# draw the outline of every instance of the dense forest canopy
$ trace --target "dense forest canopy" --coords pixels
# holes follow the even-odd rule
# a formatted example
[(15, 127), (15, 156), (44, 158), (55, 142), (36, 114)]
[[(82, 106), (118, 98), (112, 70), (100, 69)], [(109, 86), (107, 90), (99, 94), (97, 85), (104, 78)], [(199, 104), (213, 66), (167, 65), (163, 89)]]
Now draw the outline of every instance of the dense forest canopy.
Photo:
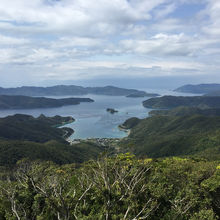
[(2, 168), (0, 175), (0, 219), (45, 219), (49, 220), (58, 219), (66, 220), (83, 219), (104, 219), (109, 220), (113, 219), (117, 220), (122, 219), (143, 219), (164, 220), (168, 219), (191, 220), (217, 220), (220, 216), (220, 188), (219, 184), (220, 178), (220, 167), (218, 162), (180, 158), (176, 157), (172, 158), (153, 160), (148, 158), (142, 159), (138, 159), (130, 154), (119, 154), (118, 156), (109, 158), (103, 155), (96, 161), (89, 161), (80, 166), (80, 168), (76, 168), (74, 164), (59, 166), (50, 162), (46, 162), (23, 160), (17, 163), (16, 167), (12, 172)]

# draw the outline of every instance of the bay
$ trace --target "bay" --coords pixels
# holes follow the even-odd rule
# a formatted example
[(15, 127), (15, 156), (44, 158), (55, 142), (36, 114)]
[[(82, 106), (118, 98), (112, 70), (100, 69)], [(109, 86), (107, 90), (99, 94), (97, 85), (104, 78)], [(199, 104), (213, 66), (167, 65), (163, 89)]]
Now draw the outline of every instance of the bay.
[[(61, 116), (72, 116), (76, 121), (72, 123), (64, 126), (73, 128), (75, 132), (70, 138), (71, 139), (101, 138), (121, 138), (127, 136), (127, 133), (118, 129), (118, 125), (122, 124), (125, 120), (131, 117), (145, 118), (152, 109), (143, 108), (142, 101), (149, 99), (147, 98), (130, 98), (119, 96), (114, 96), (94, 95), (88, 94), (90, 95), (80, 96), (81, 97), (87, 97), (91, 98), (96, 102), (90, 103), (82, 103), (78, 105), (65, 106), (57, 108), (31, 109), (8, 110), (4, 110), (0, 111), (0, 117), (4, 117), (9, 115), (20, 114), (27, 114), (32, 116), (37, 117), (41, 114), (48, 116), (60, 115)], [(158, 93), (162, 95), (194, 95), (192, 94), (183, 94), (177, 93), (167, 90), (157, 90), (141, 89), (150, 92), (154, 92)], [(107, 108), (113, 108), (119, 111), (118, 113), (112, 114), (106, 111)], [(72, 97), (70, 96), (52, 97), (53, 98), (59, 98)]]

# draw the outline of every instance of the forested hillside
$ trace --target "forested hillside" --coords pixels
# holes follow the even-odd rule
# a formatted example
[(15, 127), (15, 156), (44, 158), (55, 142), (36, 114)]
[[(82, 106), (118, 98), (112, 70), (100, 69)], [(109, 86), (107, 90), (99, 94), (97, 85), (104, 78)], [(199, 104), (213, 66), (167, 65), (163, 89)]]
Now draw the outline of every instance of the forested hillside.
[(155, 116), (144, 119), (140, 121), (137, 125), (132, 128), (129, 137), (121, 141), (122, 150), (126, 151), (130, 151), (140, 156), (146, 155), (150, 157), (163, 157), (180, 155), (184, 155), (203, 154), (202, 152), (207, 151), (204, 155), (206, 157), (219, 157), (220, 153), (220, 117), (211, 116), (211, 117), (200, 115), (192, 115), (188, 116)]
[(214, 92), (219, 91), (220, 91), (220, 84), (212, 83), (211, 84), (207, 84), (191, 85), (192, 84), (182, 86), (174, 90), (174, 91), (188, 93), (192, 93), (205, 94)]
[(71, 135), (74, 131), (70, 128), (57, 128), (58, 125), (62, 125), (66, 123), (70, 123), (75, 120), (71, 117), (63, 117), (59, 116), (51, 117), (46, 117), (42, 115), (37, 118), (32, 117), (34, 116), (19, 114), (17, 114), (12, 116), (8, 116), (4, 118), (0, 118), (0, 138), (7, 140), (24, 140), (38, 142), (45, 142), (51, 140), (56, 140), (61, 142), (65, 142), (65, 138)]
[(29, 158), (27, 159), (34, 160), (51, 161), (57, 164), (65, 164), (74, 163), (78, 164), (88, 160), (92, 158), (96, 158), (100, 153), (106, 150), (111, 150), (104, 147), (101, 147), (95, 144), (91, 143), (80, 143), (76, 145), (72, 146), (68, 144), (55, 141), (51, 141), (44, 143), (39, 143), (27, 141), (6, 141), (0, 140), (0, 166), (7, 166), (14, 167), (17, 162), (18, 161), (24, 158)]
[(17, 165), (16, 169), (12, 172), (2, 167), (0, 174), (0, 219), (33, 219), (52, 220), (56, 219), (69, 220), (81, 219), (85, 220), (102, 219), (110, 220), (131, 219), (140, 219), (163, 220), (173, 219), (184, 220), (217, 220), (220, 216), (220, 188), (219, 184), (220, 180), (220, 167), (218, 162), (211, 162), (202, 160), (198, 160), (179, 158), (171, 158), (155, 160), (149, 159), (136, 159), (133, 155), (127, 154), (120, 154), (113, 158), (101, 157), (96, 161), (90, 161), (83, 164), (80, 168), (76, 168), (74, 164), (59, 166), (50, 162), (31, 162), (27, 160), (20, 161)]
[(15, 95), (36, 96), (57, 96), (74, 95), (72, 96), (79, 95), (93, 94), (100, 95), (104, 95), (123, 96), (131, 95), (138, 96), (146, 96), (153, 97), (158, 95), (156, 94), (147, 93), (144, 91), (137, 90), (135, 89), (131, 89), (121, 88), (113, 86), (97, 87), (85, 87), (73, 85), (58, 85), (56, 86), (44, 87), (40, 87), (26, 86), (14, 88), (4, 88), (0, 87), (0, 94), (5, 95)]
[(40, 108), (44, 108), (61, 107), (67, 105), (76, 105), (81, 103), (79, 102), (93, 102), (93, 100), (89, 98), (69, 98), (57, 99), (41, 97), (20, 96), (18, 96), (0, 95), (0, 109), (29, 109)]
[(206, 108), (220, 108), (220, 97), (216, 97), (200, 96), (187, 97), (179, 96), (162, 96), (164, 97), (152, 98), (147, 100), (143, 102), (143, 106), (147, 108), (158, 109), (164, 109), (175, 108), (181, 106), (193, 107)]

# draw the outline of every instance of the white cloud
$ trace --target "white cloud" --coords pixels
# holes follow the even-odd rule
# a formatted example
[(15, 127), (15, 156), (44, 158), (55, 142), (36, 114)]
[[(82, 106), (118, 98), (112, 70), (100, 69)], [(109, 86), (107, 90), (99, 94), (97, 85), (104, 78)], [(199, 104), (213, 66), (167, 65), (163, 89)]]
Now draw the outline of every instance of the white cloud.
[(28, 39), (21, 38), (17, 38), (9, 36), (5, 36), (0, 34), (0, 44), (1, 46), (8, 45), (22, 45), (30, 42), (29, 41)]
[(206, 23), (206, 24), (203, 28), (203, 30), (206, 34), (218, 37), (220, 36), (220, 2), (215, 0), (209, 0), (208, 2), (208, 6), (206, 8), (202, 13), (202, 14), (206, 19), (209, 18)]
[[(34, 79), (55, 77), (60, 78), (65, 77), (69, 79), (74, 78), (87, 78), (110, 75), (125, 76), (126, 72), (137, 76), (168, 75), (183, 74), (196, 74), (211, 70), (216, 73), (220, 69), (218, 65), (220, 44), (220, 3), (215, 0), (113, 0), (17, 0), (10, 1), (5, 0), (0, 0), (0, 61), (1, 65), (0, 76), (6, 70), (24, 72)], [(187, 6), (190, 11), (190, 4), (201, 6), (201, 2), (206, 6), (204, 10), (199, 9), (190, 18), (183, 14), (179, 16), (175, 11), (180, 7)]]
[(58, 33), (67, 32), (73, 33), (76, 35), (99, 34), (103, 35), (103, 31), (115, 33), (115, 26), (119, 27), (122, 31), (128, 25), (136, 22), (140, 20), (146, 20), (150, 19), (150, 11), (155, 7), (166, 0), (137, 0), (133, 1), (121, 0), (73, 0), (51, 1), (51, 4), (45, 4), (45, 1), (41, 0), (34, 0), (30, 1), (26, 0), (15, 0), (11, 1), (5, 0), (1, 0), (0, 9), (0, 20), (10, 22), (17, 25), (24, 26), (25, 29), (32, 28), (25, 25), (30, 24), (39, 31), (46, 32), (51, 31), (60, 32)]
[(175, 3), (171, 3), (171, 4), (164, 5), (162, 8), (155, 10), (154, 15), (156, 18), (157, 19), (161, 19), (165, 17), (171, 13), (174, 12), (177, 7)]
[(161, 33), (154, 35), (151, 39), (145, 40), (125, 40), (121, 41), (121, 43), (128, 53), (137, 53), (153, 55), (163, 55), (182, 56), (188, 56), (193, 55), (193, 48), (189, 48), (189, 39), (182, 33), (181, 33), (177, 35), (169, 35)]

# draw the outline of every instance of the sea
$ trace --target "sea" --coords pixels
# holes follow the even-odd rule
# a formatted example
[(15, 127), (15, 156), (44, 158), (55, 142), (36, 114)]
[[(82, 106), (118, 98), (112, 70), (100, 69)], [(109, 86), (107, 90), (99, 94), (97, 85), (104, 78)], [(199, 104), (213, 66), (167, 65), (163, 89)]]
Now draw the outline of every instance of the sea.
[[(10, 115), (19, 114), (27, 114), (36, 117), (43, 113), (46, 116), (53, 116), (57, 115), (64, 116), (72, 116), (75, 120), (74, 122), (69, 124), (65, 125), (65, 127), (71, 127), (74, 131), (73, 135), (68, 138), (72, 140), (76, 139), (99, 138), (122, 138), (127, 136), (127, 132), (121, 130), (117, 127), (130, 117), (146, 118), (152, 109), (146, 108), (142, 106), (142, 101), (149, 99), (145, 97), (141, 98), (131, 98), (120, 96), (115, 96), (95, 95), (89, 94), (82, 96), (73, 96), (76, 97), (86, 97), (90, 98), (94, 100), (94, 102), (89, 103), (81, 103), (78, 105), (74, 105), (66, 106), (55, 108), (49, 108), (8, 110), (0, 110), (0, 117), (5, 117)], [(155, 90), (142, 88), (138, 90), (143, 90), (150, 93), (157, 93), (161, 95), (189, 96), (195, 94), (190, 94), (178, 93), (168, 90)], [(113, 108), (119, 112), (112, 114), (106, 111), (107, 108)], [(60, 96), (56, 97), (52, 96), (46, 96), (52, 98), (62, 98), (73, 97), (71, 96)]]

